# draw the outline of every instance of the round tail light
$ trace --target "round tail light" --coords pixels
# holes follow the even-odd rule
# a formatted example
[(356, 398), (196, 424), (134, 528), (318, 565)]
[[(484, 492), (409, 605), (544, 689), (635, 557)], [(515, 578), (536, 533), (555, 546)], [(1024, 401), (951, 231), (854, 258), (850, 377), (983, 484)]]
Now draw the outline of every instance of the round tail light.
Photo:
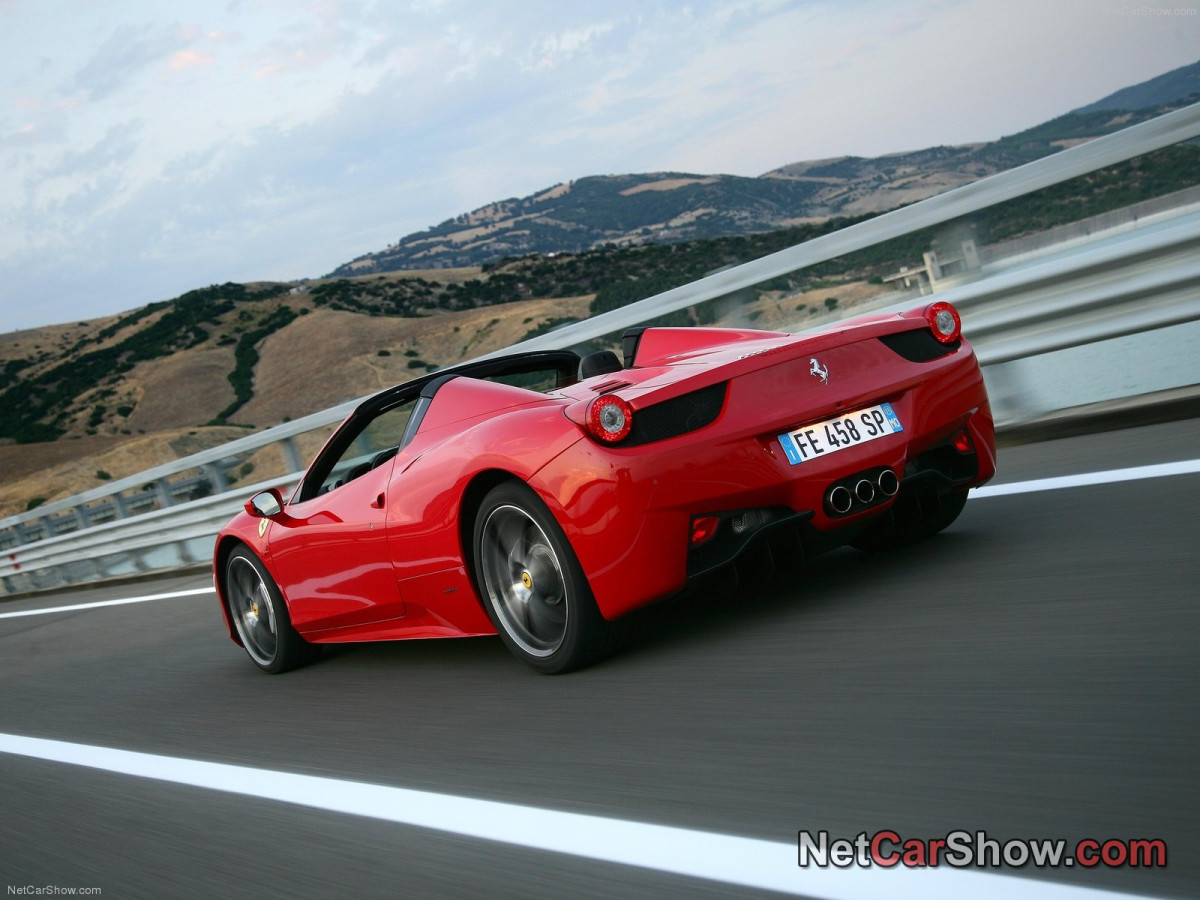
[(939, 301), (926, 308), (924, 314), (934, 336), (940, 342), (946, 344), (951, 343), (959, 339), (961, 335), (961, 319), (956, 309), (949, 302)]
[(604, 443), (616, 443), (626, 438), (632, 429), (633, 410), (626, 401), (614, 395), (605, 395), (595, 398), (588, 407), (586, 415), (586, 429), (591, 436)]

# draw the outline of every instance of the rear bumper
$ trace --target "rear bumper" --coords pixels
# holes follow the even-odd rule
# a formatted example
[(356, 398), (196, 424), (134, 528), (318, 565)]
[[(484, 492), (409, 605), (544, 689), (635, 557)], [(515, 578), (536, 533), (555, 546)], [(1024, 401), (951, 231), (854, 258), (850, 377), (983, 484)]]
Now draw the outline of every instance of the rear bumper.
[[(891, 470), (901, 482), (932, 479), (941, 490), (959, 490), (988, 481), (996, 471), (993, 423), (979, 367), (967, 343), (943, 359), (921, 363), (905, 362), (876, 341), (854, 343), (821, 353), (830, 382), (814, 380), (805, 359), (766, 367), (731, 379), (723, 411), (712, 424), (684, 435), (631, 448), (601, 447), (586, 439), (565, 450), (531, 480), (564, 527), (587, 575), (601, 612), (610, 620), (682, 588), (690, 576), (728, 561), (757, 533), (784, 522), (800, 523), (829, 547), (853, 538), (865, 523), (890, 507), (891, 499), (883, 497), (839, 515), (824, 502), (830, 485), (859, 473)], [(796, 464), (790, 463), (778, 440), (781, 433), (883, 402), (890, 403), (903, 424), (904, 431)], [(720, 515), (725, 529), (709, 548), (692, 551), (689, 539), (692, 518), (701, 515)], [(953, 437), (964, 429), (971, 437), (971, 454), (946, 451)]]

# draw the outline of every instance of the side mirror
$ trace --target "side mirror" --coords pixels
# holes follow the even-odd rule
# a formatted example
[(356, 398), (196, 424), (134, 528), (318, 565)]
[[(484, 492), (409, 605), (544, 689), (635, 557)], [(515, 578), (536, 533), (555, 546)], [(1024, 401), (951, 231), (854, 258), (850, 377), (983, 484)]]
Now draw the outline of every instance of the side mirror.
[(283, 502), (281, 494), (277, 488), (270, 488), (256, 494), (245, 503), (244, 507), (247, 513), (257, 518), (273, 518), (280, 515), (283, 511)]

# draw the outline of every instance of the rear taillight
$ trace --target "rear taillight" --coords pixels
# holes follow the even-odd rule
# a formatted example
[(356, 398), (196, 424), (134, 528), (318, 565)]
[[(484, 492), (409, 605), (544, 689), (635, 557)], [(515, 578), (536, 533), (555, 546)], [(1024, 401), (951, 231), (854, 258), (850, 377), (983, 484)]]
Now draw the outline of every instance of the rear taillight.
[(616, 443), (628, 436), (632, 428), (633, 410), (626, 401), (614, 395), (603, 395), (593, 400), (588, 406), (585, 419), (587, 432), (595, 439), (604, 443)]
[(720, 524), (720, 519), (716, 516), (707, 515), (694, 517), (691, 524), (690, 541), (693, 546), (697, 546), (706, 542), (714, 537)]
[(973, 444), (969, 435), (966, 430), (961, 430), (953, 436), (952, 443), (956, 451), (961, 454), (968, 454), (974, 451)]
[(961, 335), (961, 319), (956, 309), (949, 302), (939, 301), (928, 306), (924, 311), (924, 316), (929, 324), (933, 335), (940, 343), (947, 344), (956, 341)]

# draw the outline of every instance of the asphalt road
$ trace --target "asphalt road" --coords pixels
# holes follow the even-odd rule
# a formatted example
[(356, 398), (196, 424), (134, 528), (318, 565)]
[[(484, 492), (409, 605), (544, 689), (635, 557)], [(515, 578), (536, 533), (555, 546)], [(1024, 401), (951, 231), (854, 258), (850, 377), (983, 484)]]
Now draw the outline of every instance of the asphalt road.
[[(334, 649), (316, 665), (279, 677), (262, 676), (224, 633), (213, 595), (0, 619), (0, 733), (402, 788), (795, 845), (799, 829), (847, 838), (888, 829), (908, 840), (985, 829), (989, 838), (1162, 839), (1170, 850), (1166, 868), (1004, 868), (1012, 896), (1069, 885), (1153, 896), (1200, 896), (1200, 567), (1196, 522), (1200, 474), (974, 498), (952, 529), (915, 549), (877, 556), (839, 550), (753, 592), (714, 592), (660, 605), (639, 618), (636, 639), (618, 656), (569, 677), (538, 677), (511, 658), (497, 639), (376, 644)], [(532, 832), (490, 840), (0, 751), (0, 889), (100, 888), (102, 897), (688, 897), (772, 896), (743, 884), (540, 850)], [(1200, 457), (1200, 423), (1192, 420), (1003, 450), (1000, 483)], [(204, 575), (4, 602), (0, 614), (206, 586)], [(897, 880), (840, 884), (798, 867), (792, 853), (787, 876), (812, 896), (900, 896), (904, 872), (873, 870)], [(975, 888), (938, 878), (914, 895), (972, 896)], [(982, 887), (991, 876), (968, 870)]]

